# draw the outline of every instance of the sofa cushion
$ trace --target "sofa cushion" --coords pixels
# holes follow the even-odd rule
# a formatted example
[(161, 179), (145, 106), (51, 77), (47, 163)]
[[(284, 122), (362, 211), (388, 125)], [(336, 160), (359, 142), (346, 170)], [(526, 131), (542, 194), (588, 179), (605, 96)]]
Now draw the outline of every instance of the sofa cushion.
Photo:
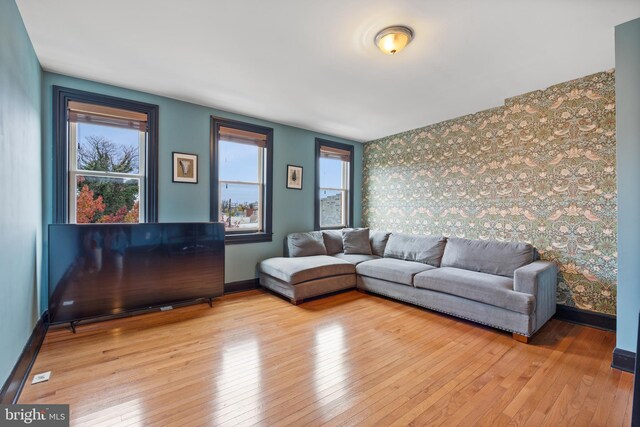
[(415, 287), (441, 292), (488, 304), (524, 314), (531, 314), (534, 308), (535, 298), (531, 295), (513, 291), (513, 280), (505, 277), (450, 267), (442, 267), (417, 274), (414, 278)]
[(356, 266), (356, 270), (358, 274), (401, 284), (412, 286), (414, 276), (418, 273), (436, 268), (427, 264), (390, 258), (381, 258), (379, 259), (363, 262)]
[(389, 236), (384, 253), (384, 258), (393, 258), (424, 263), (436, 267), (440, 267), (440, 262), (444, 252), (446, 243), (446, 238), (439, 236), (425, 236), (394, 233)]
[(369, 240), (369, 228), (361, 228), (357, 229), (342, 229), (343, 249), (344, 254), (360, 254), (371, 255), (371, 248)]
[(322, 231), (324, 243), (327, 251), (327, 255), (331, 255), (343, 252), (342, 230), (326, 230)]
[(458, 238), (448, 238), (441, 265), (443, 267), (451, 267), (509, 277), (513, 277), (514, 271), (518, 268), (533, 262), (534, 258), (534, 249), (531, 244), (520, 242), (503, 242), (484, 240), (473, 240)]
[(371, 251), (373, 255), (384, 256), (384, 252), (388, 241), (388, 239), (391, 233), (383, 231), (370, 231), (370, 238), (369, 236), (370, 241)]
[(302, 257), (318, 255), (326, 255), (327, 253), (324, 243), (323, 235), (321, 231), (293, 233), (287, 236), (287, 243), (289, 255), (291, 257)]
[(342, 260), (347, 261), (355, 265), (359, 264), (359, 263), (376, 259), (379, 259), (380, 257), (375, 255), (355, 254), (350, 254), (338, 253), (333, 255), (335, 257)]
[(258, 265), (261, 272), (293, 285), (311, 280), (338, 275), (355, 273), (355, 267), (352, 263), (330, 256), (323, 255), (294, 258), (277, 257), (268, 259), (263, 261)]

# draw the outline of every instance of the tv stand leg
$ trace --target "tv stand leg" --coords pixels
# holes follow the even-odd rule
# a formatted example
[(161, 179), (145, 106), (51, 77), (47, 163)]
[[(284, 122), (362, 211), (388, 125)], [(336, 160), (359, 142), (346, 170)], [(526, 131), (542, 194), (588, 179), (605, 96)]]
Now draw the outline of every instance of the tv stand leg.
[(208, 298), (208, 303), (210, 307), (211, 309), (213, 305), (212, 303), (213, 299), (212, 298)]
[(72, 331), (73, 334), (77, 333), (76, 332), (76, 325), (80, 322), (76, 321), (71, 321), (70, 323), (70, 327)]

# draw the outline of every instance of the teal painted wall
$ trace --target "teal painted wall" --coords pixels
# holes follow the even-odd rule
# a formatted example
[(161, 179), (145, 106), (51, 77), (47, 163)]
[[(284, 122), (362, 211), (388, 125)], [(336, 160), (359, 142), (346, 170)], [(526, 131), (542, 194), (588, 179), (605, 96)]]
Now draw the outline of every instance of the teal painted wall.
[(618, 289), (617, 312), (617, 348), (636, 352), (638, 316), (640, 309), (640, 190), (638, 186), (640, 182), (640, 18), (615, 27), (616, 96), (617, 159), (618, 195)]
[[(312, 229), (314, 214), (314, 162), (315, 138), (320, 137), (350, 144), (355, 147), (355, 224), (360, 225), (361, 211), (362, 144), (302, 129), (244, 116), (141, 92), (61, 75), (45, 72), (43, 80), (44, 138), (45, 209), (47, 222), (51, 222), (53, 209), (52, 201), (53, 181), (52, 171), (53, 161), (52, 118), (52, 86), (56, 85), (135, 100), (159, 105), (159, 218), (160, 222), (185, 221), (209, 221), (209, 148), (210, 116), (215, 115), (274, 128), (274, 181), (273, 242), (236, 245), (227, 246), (226, 261), (226, 283), (256, 278), (255, 266), (265, 258), (282, 255), (283, 240), (287, 233)], [(171, 154), (174, 150), (199, 155), (199, 181), (198, 185), (172, 183)], [(303, 165), (303, 190), (285, 189), (286, 164)]]
[(40, 92), (42, 71), (14, 0), (2, 0), (0, 4), (0, 198), (2, 205), (0, 212), (0, 385), (4, 383), (17, 360), (32, 331), (39, 316), (38, 299), (42, 225), (41, 166), (41, 103)]

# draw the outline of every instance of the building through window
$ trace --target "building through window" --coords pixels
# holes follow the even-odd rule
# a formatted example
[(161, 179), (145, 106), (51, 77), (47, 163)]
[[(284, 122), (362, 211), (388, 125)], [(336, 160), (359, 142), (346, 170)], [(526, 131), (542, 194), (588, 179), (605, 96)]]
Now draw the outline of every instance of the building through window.
[(316, 144), (316, 229), (325, 229), (350, 227), (352, 223), (353, 205), (352, 183), (353, 179), (353, 147), (349, 145), (317, 139)]

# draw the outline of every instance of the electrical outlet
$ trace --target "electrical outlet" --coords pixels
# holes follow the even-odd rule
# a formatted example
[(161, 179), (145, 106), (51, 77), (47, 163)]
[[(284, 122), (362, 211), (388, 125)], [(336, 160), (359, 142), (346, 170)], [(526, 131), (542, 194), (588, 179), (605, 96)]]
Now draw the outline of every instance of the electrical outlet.
[(173, 309), (173, 306), (169, 305), (170, 306), (164, 306), (160, 307), (160, 310), (163, 311), (168, 311)]
[(48, 381), (49, 380), (51, 375), (51, 371), (49, 371), (35, 375), (33, 379), (32, 384), (35, 384)]

